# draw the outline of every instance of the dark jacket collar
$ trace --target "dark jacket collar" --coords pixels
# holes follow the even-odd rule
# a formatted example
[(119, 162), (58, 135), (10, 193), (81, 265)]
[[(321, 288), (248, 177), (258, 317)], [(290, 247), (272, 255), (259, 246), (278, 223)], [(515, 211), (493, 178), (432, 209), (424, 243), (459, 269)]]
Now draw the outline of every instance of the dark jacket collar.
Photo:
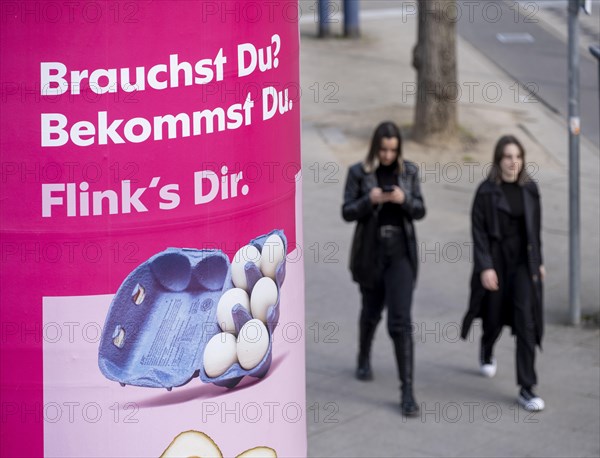
[[(479, 192), (483, 194), (490, 193), (502, 193), (501, 189), (500, 184), (490, 180), (486, 179), (480, 186)], [(535, 196), (539, 196), (539, 192), (537, 186), (533, 180), (529, 180), (522, 184), (521, 185), (522, 188), (530, 193)]]
[[(479, 193), (484, 194), (492, 194), (497, 208), (509, 213), (511, 211), (505, 195), (499, 183), (490, 180), (486, 180), (480, 185)], [(534, 181), (530, 180), (520, 185), (524, 191), (524, 201), (531, 197), (538, 198), (539, 196), (539, 192), (537, 186)]]

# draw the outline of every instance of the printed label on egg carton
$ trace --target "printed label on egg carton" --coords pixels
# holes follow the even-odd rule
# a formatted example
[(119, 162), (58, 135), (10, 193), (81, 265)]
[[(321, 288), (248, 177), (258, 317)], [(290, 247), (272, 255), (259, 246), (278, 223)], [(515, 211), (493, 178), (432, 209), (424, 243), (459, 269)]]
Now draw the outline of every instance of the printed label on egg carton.
[[(285, 277), (285, 255), (288, 243), (282, 230), (276, 230), (255, 239), (237, 252), (232, 264), (222, 250), (200, 250), (184, 248), (170, 248), (153, 256), (130, 273), (119, 288), (109, 308), (99, 348), (99, 368), (105, 377), (125, 385), (170, 388), (184, 385), (197, 375), (204, 382), (232, 388), (247, 375), (260, 378), (265, 376), (270, 368), (272, 353), (272, 335), (279, 318), (280, 289)], [(275, 304), (269, 304), (273, 297), (273, 282), (276, 290)], [(240, 290), (246, 291), (247, 302)], [(235, 357), (230, 353), (235, 346)]]

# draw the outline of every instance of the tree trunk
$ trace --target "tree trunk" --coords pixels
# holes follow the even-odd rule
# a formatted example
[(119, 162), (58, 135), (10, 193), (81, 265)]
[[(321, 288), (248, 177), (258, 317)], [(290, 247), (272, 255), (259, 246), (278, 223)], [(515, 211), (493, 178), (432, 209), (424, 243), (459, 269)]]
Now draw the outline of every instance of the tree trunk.
[(413, 66), (417, 72), (417, 91), (415, 117), (412, 137), (417, 141), (423, 141), (432, 136), (444, 139), (454, 137), (457, 132), (457, 105), (459, 89), (457, 81), (456, 58), (456, 23), (457, 13), (456, 0), (418, 0), (418, 41), (413, 51)]

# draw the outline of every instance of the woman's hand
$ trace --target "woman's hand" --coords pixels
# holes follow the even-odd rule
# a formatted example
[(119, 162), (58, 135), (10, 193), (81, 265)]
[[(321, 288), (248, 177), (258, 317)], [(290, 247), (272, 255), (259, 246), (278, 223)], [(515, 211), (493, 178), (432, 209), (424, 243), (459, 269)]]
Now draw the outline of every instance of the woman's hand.
[(498, 278), (496, 273), (494, 269), (486, 269), (481, 272), (480, 277), (481, 282), (483, 286), (486, 290), (492, 291), (496, 291), (499, 289), (498, 284)]
[(378, 187), (375, 187), (370, 190), (369, 195), (370, 200), (372, 204), (378, 204), (387, 202), (387, 198), (386, 193), (383, 193), (382, 188)]
[(540, 273), (540, 278), (543, 283), (545, 281), (546, 273), (545, 267), (544, 265), (540, 265), (540, 269), (539, 267)]
[(394, 185), (392, 193), (387, 193), (388, 195), (388, 201), (393, 203), (400, 204), (404, 203), (405, 199), (405, 194), (403, 190), (399, 187)]

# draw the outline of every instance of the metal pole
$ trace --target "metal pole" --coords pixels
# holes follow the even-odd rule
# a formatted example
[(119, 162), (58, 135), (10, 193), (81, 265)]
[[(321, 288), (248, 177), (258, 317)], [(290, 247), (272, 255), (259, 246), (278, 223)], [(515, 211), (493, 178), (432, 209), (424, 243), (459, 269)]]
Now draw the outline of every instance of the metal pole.
[(580, 185), (579, 181), (580, 167), (579, 149), (580, 145), (579, 137), (580, 131), (579, 104), (579, 24), (578, 20), (579, 6), (579, 0), (569, 0), (569, 19), (568, 23), (569, 43), (569, 180), (569, 288), (570, 320), (572, 325), (579, 325), (581, 317), (580, 290), (581, 276), (580, 247)]
[(359, 14), (360, 4), (359, 0), (344, 0), (344, 34), (346, 37), (355, 38), (360, 36), (359, 23)]
[[(589, 49), (591, 53), (598, 61), (599, 66), (598, 69), (598, 76), (599, 82), (598, 86), (599, 90), (599, 96), (600, 94), (600, 46), (590, 46)], [(600, 96), (599, 98), (599, 108), (600, 106)], [(600, 129), (600, 124), (599, 127)]]
[(329, 37), (330, 35), (329, 14), (330, 16), (329, 4), (330, 4), (329, 0), (318, 0), (318, 7), (319, 27), (318, 36), (321, 38)]

